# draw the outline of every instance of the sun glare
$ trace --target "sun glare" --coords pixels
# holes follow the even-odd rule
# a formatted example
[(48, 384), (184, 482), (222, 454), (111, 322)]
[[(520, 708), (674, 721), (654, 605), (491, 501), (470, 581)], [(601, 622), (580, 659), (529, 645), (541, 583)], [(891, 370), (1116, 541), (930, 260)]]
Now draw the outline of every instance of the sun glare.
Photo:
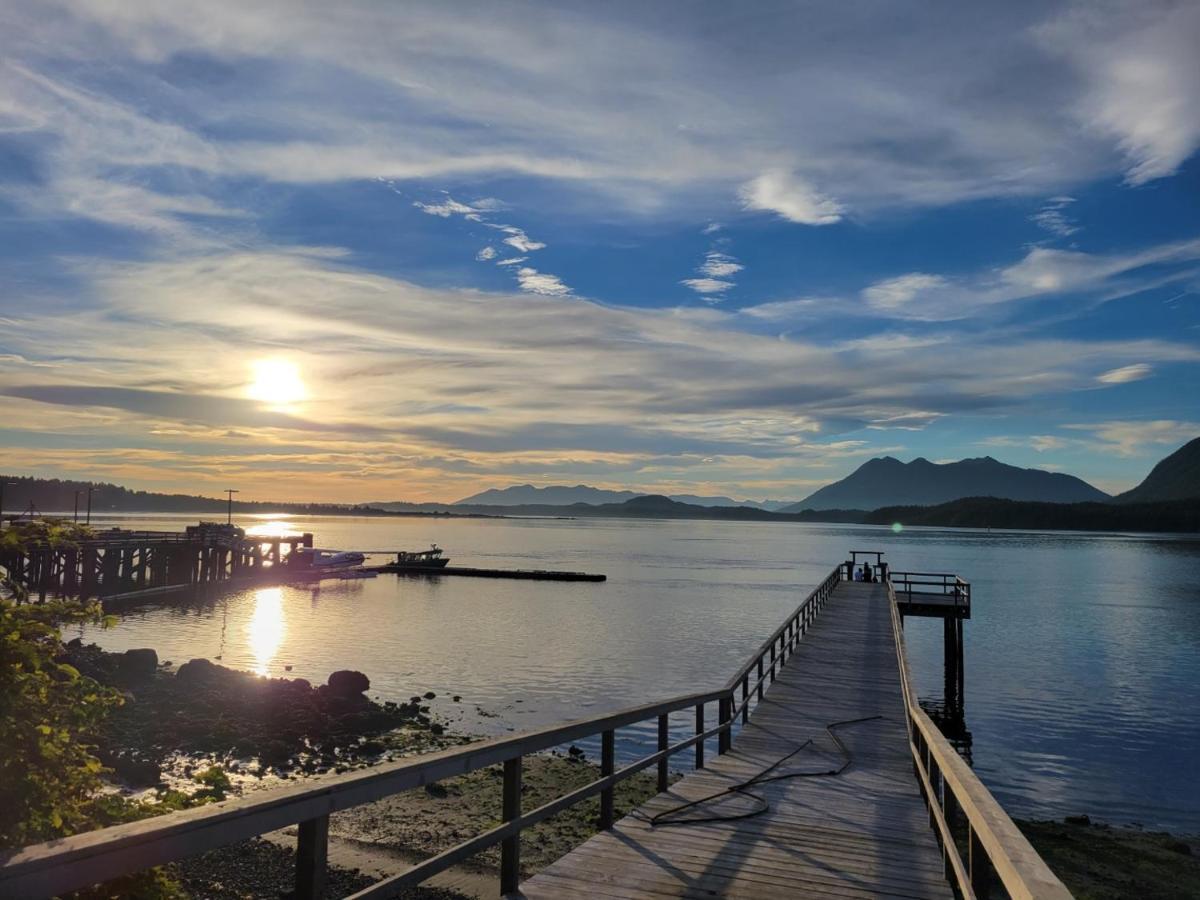
[(253, 364), (253, 378), (249, 390), (250, 397), (276, 407), (283, 407), (300, 402), (307, 397), (307, 392), (298, 367), (294, 363), (280, 359), (265, 359)]

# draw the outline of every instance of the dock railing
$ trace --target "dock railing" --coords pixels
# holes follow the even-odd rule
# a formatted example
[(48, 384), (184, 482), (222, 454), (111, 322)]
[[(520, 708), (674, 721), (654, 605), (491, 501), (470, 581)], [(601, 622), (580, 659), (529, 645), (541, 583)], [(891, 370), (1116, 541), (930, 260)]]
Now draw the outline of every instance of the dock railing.
[(908, 602), (920, 601), (930, 597), (952, 601), (955, 606), (960, 606), (970, 609), (971, 603), (971, 585), (956, 574), (943, 573), (899, 572), (891, 571), (888, 576), (896, 599)]
[[(902, 619), (897, 601), (901, 596), (893, 580), (887, 582), (902, 688), (906, 707), (910, 748), (919, 785), (928, 807), (930, 822), (942, 848), (946, 877), (964, 898), (989, 898), (996, 881), (1013, 900), (1069, 900), (1073, 896), (1062, 882), (1056, 877), (998, 802), (919, 705), (906, 654)], [(919, 573), (892, 573), (893, 578), (906, 574), (923, 579), (941, 578), (950, 591), (963, 581), (955, 576), (935, 576)]]
[[(614, 788), (618, 783), (652, 766), (657, 768), (657, 789), (668, 789), (670, 757), (694, 747), (694, 767), (704, 767), (706, 741), (716, 736), (719, 755), (729, 751), (735, 724), (748, 722), (751, 705), (760, 700), (840, 581), (842, 566), (832, 571), (723, 686), (527, 733), (490, 740), (341, 775), (314, 778), (306, 783), (47, 842), (0, 855), (0, 896), (50, 897), (298, 824), (296, 897), (305, 900), (324, 896), (330, 814), (500, 763), (503, 767), (502, 823), (353, 895), (353, 900), (393, 896), (497, 844), (501, 845), (500, 894), (509, 894), (519, 888), (521, 831), (591, 797), (600, 796), (599, 827), (609, 829), (614, 823)], [(522, 757), (600, 735), (601, 746), (600, 778), (528, 812), (521, 809)], [(618, 729), (657, 720), (657, 750), (617, 770), (615, 744)], [(692, 736), (670, 743), (670, 714), (694, 709), (695, 725)], [(717, 723), (705, 728), (705, 707), (717, 703)]]

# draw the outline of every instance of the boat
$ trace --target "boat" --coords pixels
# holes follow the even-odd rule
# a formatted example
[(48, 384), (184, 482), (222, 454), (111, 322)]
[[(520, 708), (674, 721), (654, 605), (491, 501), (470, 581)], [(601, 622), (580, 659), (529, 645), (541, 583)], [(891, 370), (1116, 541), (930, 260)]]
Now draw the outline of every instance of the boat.
[(449, 558), (443, 556), (443, 550), (434, 543), (429, 550), (421, 551), (398, 551), (395, 560), (390, 566), (399, 569), (439, 569), (447, 566)]

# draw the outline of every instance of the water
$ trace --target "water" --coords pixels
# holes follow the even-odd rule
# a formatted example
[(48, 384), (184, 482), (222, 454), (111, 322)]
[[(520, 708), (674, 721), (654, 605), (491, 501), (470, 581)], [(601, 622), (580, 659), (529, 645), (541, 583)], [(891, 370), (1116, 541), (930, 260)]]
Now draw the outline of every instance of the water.
[[(241, 520), (261, 532), (314, 531), (318, 546), (348, 549), (419, 549), (436, 540), (457, 565), (585, 570), (608, 574), (606, 584), (381, 577), (292, 587), (245, 589), (202, 603), (146, 607), (127, 613), (113, 630), (88, 635), (112, 650), (149, 645), (176, 664), (199, 655), (266, 675), (323, 681), (335, 668), (356, 668), (370, 675), (373, 696), (398, 700), (433, 689), (436, 711), (465, 730), (494, 733), (531, 728), (719, 685), (849, 549), (883, 549), (894, 569), (957, 572), (973, 583), (974, 618), (965, 625), (966, 708), (976, 770), (1012, 814), (1047, 817), (1084, 812), (1106, 821), (1200, 832), (1200, 721), (1194, 698), (1200, 675), (1200, 540), (1188, 537), (1025, 533), (823, 525), (615, 520), (463, 520), (297, 517), (271, 522)], [(941, 622), (910, 620), (905, 631), (921, 697), (941, 695)], [(158, 518), (121, 521), (135, 527), (180, 528), (193, 520)]]

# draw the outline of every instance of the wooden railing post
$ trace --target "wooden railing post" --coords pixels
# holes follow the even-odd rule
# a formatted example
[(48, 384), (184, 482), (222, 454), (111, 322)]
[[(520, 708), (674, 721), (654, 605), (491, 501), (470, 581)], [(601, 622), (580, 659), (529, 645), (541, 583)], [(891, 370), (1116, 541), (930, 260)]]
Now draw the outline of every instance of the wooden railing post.
[(776, 649), (774, 641), (771, 646), (770, 653), (771, 664), (770, 669), (770, 682), (774, 683), (776, 679), (776, 669), (777, 665), (776, 660)]
[(749, 674), (743, 675), (741, 687), (742, 697), (741, 714), (743, 725), (748, 724), (749, 714)]
[[(503, 763), (502, 817), (505, 822), (518, 818), (521, 813), (522, 757), (518, 756)], [(518, 889), (520, 877), (520, 837), (519, 833), (501, 841), (501, 894), (515, 893)]]
[[(612, 729), (602, 732), (601, 759), (601, 777), (613, 774), (615, 767), (615, 733)], [(614, 810), (614, 788), (610, 786), (600, 792), (599, 830), (610, 830), (613, 824)]]
[(984, 900), (990, 896), (991, 880), (990, 861), (973, 827), (969, 826), (969, 844), (968, 867), (972, 890), (976, 898)]
[[(695, 768), (700, 769), (704, 768), (705, 757), (704, 744), (704, 740), (698, 740), (695, 745)], [(698, 703), (695, 708), (696, 714), (696, 735), (700, 735), (705, 731), (704, 726), (705, 716), (703, 703)]]
[(761, 702), (764, 696), (764, 686), (763, 682), (764, 672), (764, 665), (763, 656), (759, 655), (757, 662), (757, 674), (758, 678), (757, 687), (758, 700)]
[(718, 702), (718, 725), (727, 726), (722, 730), (718, 732), (718, 754), (722, 755), (730, 751), (732, 738), (733, 700), (732, 693), (728, 696), (723, 696)]
[(320, 900), (324, 897), (327, 872), (327, 864), (329, 819), (327, 815), (299, 823), (297, 845), (295, 894), (298, 900)]
[[(658, 751), (665, 751), (669, 744), (669, 714), (660, 714), (658, 718)], [(657, 768), (657, 789), (660, 794), (668, 790), (669, 759), (665, 757), (658, 761)]]

